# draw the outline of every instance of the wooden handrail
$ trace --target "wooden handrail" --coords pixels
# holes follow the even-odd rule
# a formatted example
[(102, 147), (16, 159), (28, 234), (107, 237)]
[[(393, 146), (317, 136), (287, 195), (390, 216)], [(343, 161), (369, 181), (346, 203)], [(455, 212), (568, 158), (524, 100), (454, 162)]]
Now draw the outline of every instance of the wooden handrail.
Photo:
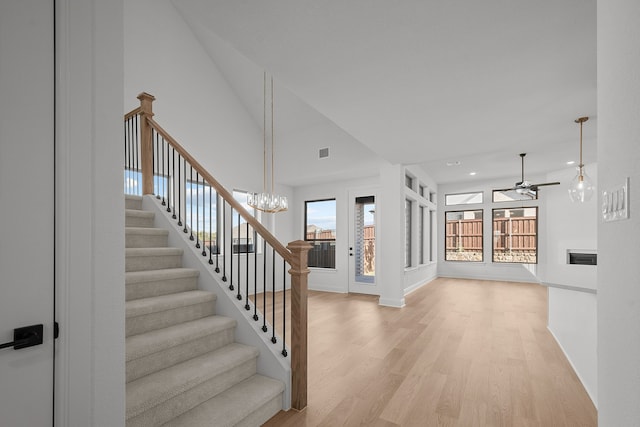
[(194, 169), (198, 173), (203, 177), (211, 187), (215, 189), (220, 196), (234, 209), (266, 240), (268, 244), (274, 248), (283, 259), (290, 265), (292, 264), (292, 253), (256, 219), (253, 215), (249, 214), (243, 206), (194, 158), (173, 138), (156, 122), (152, 118), (147, 118), (149, 125), (169, 143)]

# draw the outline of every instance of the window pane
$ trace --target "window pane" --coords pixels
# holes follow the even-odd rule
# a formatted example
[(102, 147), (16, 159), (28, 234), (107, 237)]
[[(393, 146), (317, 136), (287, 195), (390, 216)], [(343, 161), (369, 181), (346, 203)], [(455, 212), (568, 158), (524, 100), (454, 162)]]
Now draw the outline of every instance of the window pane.
[(412, 219), (412, 201), (407, 199), (405, 202), (405, 268), (411, 267), (412, 263), (411, 261), (412, 255), (411, 249), (412, 243), (412, 229), (411, 225)]
[(504, 263), (529, 263), (533, 264), (537, 263), (537, 207), (530, 207), (528, 208), (498, 209), (493, 209), (493, 262)]
[(508, 202), (512, 201), (533, 200), (538, 198), (537, 191), (531, 190), (530, 189), (525, 192), (519, 192), (515, 190), (494, 190), (492, 193), (492, 202)]
[(407, 175), (405, 177), (405, 184), (407, 188), (413, 189), (413, 179), (411, 176)]
[(220, 253), (217, 241), (217, 193), (208, 185), (198, 182), (187, 180), (185, 187), (185, 193), (184, 197), (185, 207), (185, 211), (184, 215), (186, 224), (198, 241), (203, 243), (205, 247), (214, 253)]
[(445, 260), (450, 261), (457, 261), (480, 262), (483, 260), (483, 210), (471, 210), (465, 211), (446, 212), (446, 221), (445, 225), (446, 229), (446, 245)]
[(419, 264), (424, 264), (425, 262), (424, 252), (425, 246), (425, 236), (424, 232), (425, 218), (425, 210), (424, 206), (419, 206), (419, 215), (418, 228), (419, 226), (418, 235), (418, 252)]
[(308, 262), (308, 267), (329, 268), (335, 268), (335, 250), (336, 228), (336, 202), (334, 198), (330, 200), (308, 201), (305, 202), (305, 240), (310, 242), (313, 246), (309, 253)]
[(483, 192), (471, 192), (473, 193), (449, 194), (445, 195), (445, 205), (453, 205), (474, 204), (483, 203)]
[[(255, 251), (257, 236), (252, 226), (248, 225), (246, 220), (234, 210), (232, 217), (232, 249), (233, 253), (252, 253)], [(256, 217), (257, 211), (247, 204), (247, 192), (244, 191), (234, 190), (233, 195), (234, 199), (238, 201), (248, 213)]]

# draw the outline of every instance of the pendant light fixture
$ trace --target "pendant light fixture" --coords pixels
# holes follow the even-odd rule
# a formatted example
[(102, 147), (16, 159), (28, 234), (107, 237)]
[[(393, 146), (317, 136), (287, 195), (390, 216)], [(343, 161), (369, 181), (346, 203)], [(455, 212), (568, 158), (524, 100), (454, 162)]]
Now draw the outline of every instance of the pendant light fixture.
[(587, 175), (584, 170), (584, 167), (582, 155), (582, 141), (583, 133), (582, 131), (583, 123), (587, 121), (589, 117), (581, 117), (575, 120), (575, 122), (580, 124), (580, 161), (577, 169), (578, 173), (571, 182), (569, 189), (568, 189), (570, 198), (572, 202), (577, 202), (584, 203), (592, 198), (595, 188), (591, 179)]
[(271, 175), (270, 188), (268, 188), (267, 171), (267, 95), (266, 70), (263, 73), (263, 192), (259, 193), (250, 193), (247, 197), (247, 204), (252, 207), (264, 212), (271, 213), (276, 213), (288, 210), (288, 201), (286, 196), (282, 196), (274, 194), (274, 176), (275, 172), (274, 165), (274, 145), (273, 90), (273, 77), (271, 77), (270, 93), (271, 103), (270, 115), (271, 123)]

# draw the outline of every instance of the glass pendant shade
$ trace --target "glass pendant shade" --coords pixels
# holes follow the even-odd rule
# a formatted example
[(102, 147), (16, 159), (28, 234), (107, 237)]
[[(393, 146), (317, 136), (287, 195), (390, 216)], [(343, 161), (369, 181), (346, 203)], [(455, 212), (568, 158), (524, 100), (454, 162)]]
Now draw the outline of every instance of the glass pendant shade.
[(247, 198), (247, 204), (263, 212), (274, 213), (288, 210), (288, 202), (287, 197), (269, 193), (250, 193)]
[(576, 202), (583, 203), (589, 201), (592, 197), (595, 191), (594, 185), (592, 181), (584, 171), (581, 171), (578, 167), (578, 173), (571, 182), (568, 190), (571, 201), (575, 203)]

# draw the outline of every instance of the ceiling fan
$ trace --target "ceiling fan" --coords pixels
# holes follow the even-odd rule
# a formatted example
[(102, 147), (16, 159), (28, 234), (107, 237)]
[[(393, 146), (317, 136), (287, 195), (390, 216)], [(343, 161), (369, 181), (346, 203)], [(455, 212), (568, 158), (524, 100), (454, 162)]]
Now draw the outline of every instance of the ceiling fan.
[(513, 187), (505, 189), (501, 189), (495, 190), (504, 192), (509, 191), (514, 191), (518, 193), (523, 195), (527, 195), (535, 197), (538, 191), (538, 187), (554, 185), (559, 185), (561, 182), (551, 182), (535, 184), (525, 180), (524, 175), (524, 159), (527, 153), (520, 153), (519, 155), (521, 158), (521, 182), (516, 182)]

